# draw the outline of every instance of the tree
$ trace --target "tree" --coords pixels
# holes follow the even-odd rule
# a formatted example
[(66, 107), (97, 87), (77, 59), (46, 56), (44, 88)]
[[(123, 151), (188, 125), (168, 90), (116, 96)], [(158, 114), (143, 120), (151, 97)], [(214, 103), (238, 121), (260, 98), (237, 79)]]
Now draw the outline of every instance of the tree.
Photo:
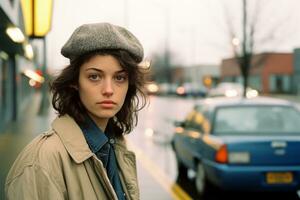
[[(225, 1), (220, 2), (223, 7), (225, 17), (224, 17), (227, 28), (228, 38), (232, 48), (234, 56), (238, 63), (243, 79), (244, 92), (243, 95), (246, 96), (246, 89), (248, 85), (249, 74), (250, 68), (264, 62), (265, 57), (263, 56), (253, 62), (253, 57), (260, 49), (263, 45), (273, 43), (274, 45), (278, 44), (288, 37), (276, 36), (278, 32), (282, 31), (282, 27), (287, 24), (291, 16), (291, 12), (286, 14), (279, 19), (275, 24), (271, 24), (265, 23), (266, 27), (272, 25), (272, 27), (268, 29), (262, 26), (263, 16), (264, 11), (272, 4), (269, 3), (277, 3), (281, 1), (259, 0), (240, 0), (242, 10), (241, 15), (241, 21), (240, 30), (236, 29), (233, 23), (232, 17), (230, 15), (230, 11), (228, 7), (226, 7)], [(292, 7), (293, 0), (285, 0), (284, 2), (285, 4), (290, 3), (291, 7)], [(265, 31), (261, 31), (265, 29)]]
[(169, 51), (165, 51), (165, 52), (160, 54), (156, 54), (152, 56), (152, 61), (151, 65), (152, 71), (152, 79), (157, 82), (160, 83), (166, 82), (170, 83), (171, 81), (172, 73), (171, 62), (172, 57), (170, 52)]

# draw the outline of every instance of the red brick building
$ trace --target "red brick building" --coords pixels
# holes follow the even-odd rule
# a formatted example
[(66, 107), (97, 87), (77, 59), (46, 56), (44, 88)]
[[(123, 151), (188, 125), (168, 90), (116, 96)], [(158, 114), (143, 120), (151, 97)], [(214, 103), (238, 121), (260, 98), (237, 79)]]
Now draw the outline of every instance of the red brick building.
[[(292, 87), (294, 71), (294, 62), (292, 53), (264, 53), (262, 54), (254, 55), (251, 64), (249, 80), (249, 86), (254, 88), (265, 94), (272, 93), (293, 93), (293, 87)], [(228, 59), (223, 59), (221, 66), (221, 80), (224, 81), (242, 82), (241, 73), (236, 58), (232, 58)]]

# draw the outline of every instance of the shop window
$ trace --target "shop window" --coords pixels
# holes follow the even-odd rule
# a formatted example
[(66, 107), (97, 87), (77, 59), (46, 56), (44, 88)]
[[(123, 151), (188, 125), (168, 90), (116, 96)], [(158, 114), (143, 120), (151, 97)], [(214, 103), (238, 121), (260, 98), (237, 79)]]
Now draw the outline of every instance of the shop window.
[(261, 77), (258, 75), (251, 75), (249, 78), (248, 82), (250, 87), (259, 91), (262, 91), (262, 86), (261, 88), (262, 84), (261, 81)]
[(291, 76), (287, 75), (271, 75), (269, 78), (269, 86), (270, 92), (275, 93), (291, 93), (292, 90), (291, 85)]

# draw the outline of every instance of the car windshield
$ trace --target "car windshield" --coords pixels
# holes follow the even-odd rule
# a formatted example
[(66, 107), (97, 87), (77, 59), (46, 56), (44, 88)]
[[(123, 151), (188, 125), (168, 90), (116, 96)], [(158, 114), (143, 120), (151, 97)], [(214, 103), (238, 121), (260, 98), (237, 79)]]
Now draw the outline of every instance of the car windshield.
[(297, 134), (300, 135), (300, 112), (294, 108), (289, 106), (232, 106), (228, 107), (222, 107), (217, 109), (216, 112), (213, 131), (215, 135), (234, 135), (238, 134), (253, 135), (272, 135), (276, 134), (285, 135), (293, 135)]

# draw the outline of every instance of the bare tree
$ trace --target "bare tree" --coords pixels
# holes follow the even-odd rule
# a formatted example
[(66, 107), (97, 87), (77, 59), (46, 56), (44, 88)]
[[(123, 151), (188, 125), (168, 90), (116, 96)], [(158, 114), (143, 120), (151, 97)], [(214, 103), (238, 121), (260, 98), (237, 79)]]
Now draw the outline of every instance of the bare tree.
[[(226, 27), (224, 27), (228, 33), (228, 38), (231, 45), (234, 56), (240, 69), (243, 80), (244, 91), (243, 95), (246, 96), (246, 89), (248, 85), (249, 74), (250, 68), (256, 66), (260, 64), (264, 61), (266, 57), (262, 56), (257, 59), (253, 60), (253, 56), (259, 48), (265, 44), (270, 43), (279, 44), (277, 43), (284, 41), (284, 37), (279, 38), (274, 35), (279, 31), (281, 31), (282, 25), (288, 22), (288, 20), (291, 17), (289, 13), (280, 19), (268, 30), (261, 25), (263, 20), (262, 16), (264, 9), (269, 7), (271, 3), (277, 3), (269, 0), (241, 0), (241, 24), (241, 30), (236, 29), (233, 23), (232, 16), (230, 16), (230, 9), (226, 6), (225, 1), (220, 1), (221, 5), (222, 5), (225, 17), (224, 18)], [(266, 29), (267, 32), (262, 33), (261, 29)], [(269, 26), (268, 21), (263, 25)]]

